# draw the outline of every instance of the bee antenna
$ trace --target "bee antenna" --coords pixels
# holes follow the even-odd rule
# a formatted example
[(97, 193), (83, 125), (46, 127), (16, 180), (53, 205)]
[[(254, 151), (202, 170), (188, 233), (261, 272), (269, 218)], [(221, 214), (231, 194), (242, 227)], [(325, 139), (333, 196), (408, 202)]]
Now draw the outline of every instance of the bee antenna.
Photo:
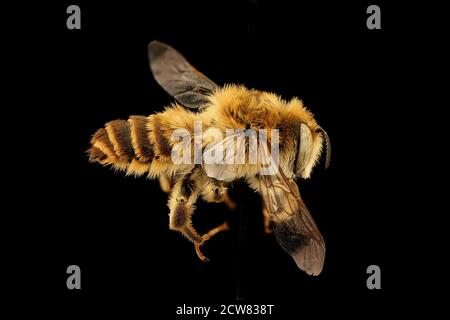
[(327, 133), (323, 128), (319, 127), (318, 130), (319, 131), (320, 131), (322, 135), (325, 140), (326, 151), (325, 166), (326, 170), (329, 167), (331, 158), (331, 143), (329, 137)]

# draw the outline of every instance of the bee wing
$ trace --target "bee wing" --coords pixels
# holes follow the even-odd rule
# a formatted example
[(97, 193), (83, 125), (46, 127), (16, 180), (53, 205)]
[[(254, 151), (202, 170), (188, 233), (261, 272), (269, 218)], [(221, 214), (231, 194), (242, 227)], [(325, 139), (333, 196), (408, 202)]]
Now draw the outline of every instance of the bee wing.
[[(294, 180), (286, 177), (281, 168), (278, 168), (273, 175), (258, 175), (256, 186), (263, 199), (264, 205), (268, 211), (274, 224), (274, 232), (277, 240), (281, 247), (293, 257), (298, 267), (310, 275), (317, 275), (321, 273), (323, 267), (326, 249), (324, 240), (319, 230), (302, 199), (297, 185)], [(264, 156), (268, 155), (268, 149), (262, 144), (260, 149)]]
[(154, 77), (158, 84), (181, 104), (189, 108), (197, 109), (207, 103), (207, 95), (211, 93), (217, 86), (216, 84), (194, 68), (187, 61), (180, 53), (170, 46), (158, 41), (151, 41), (148, 46), (148, 53), (151, 69)]

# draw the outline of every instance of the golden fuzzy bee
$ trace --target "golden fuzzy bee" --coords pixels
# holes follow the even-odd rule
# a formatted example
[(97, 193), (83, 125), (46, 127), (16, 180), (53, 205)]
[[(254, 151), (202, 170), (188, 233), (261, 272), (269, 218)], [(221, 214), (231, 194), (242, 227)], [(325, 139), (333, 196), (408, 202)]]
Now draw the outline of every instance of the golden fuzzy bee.
[[(325, 243), (315, 223), (300, 196), (299, 190), (294, 180), (298, 177), (309, 178), (312, 170), (320, 158), (323, 143), (326, 147), (326, 167), (330, 159), (330, 143), (327, 133), (318, 125), (313, 116), (297, 98), (285, 102), (275, 94), (248, 89), (242, 86), (229, 85), (220, 87), (191, 66), (181, 54), (171, 47), (153, 40), (148, 47), (150, 66), (156, 80), (177, 102), (161, 112), (148, 116), (132, 116), (127, 120), (117, 120), (109, 122), (92, 136), (89, 152), (89, 161), (111, 166), (137, 176), (146, 174), (151, 178), (159, 178), (162, 189), (170, 194), (168, 205), (170, 209), (170, 229), (179, 231), (188, 239), (194, 243), (196, 252), (201, 260), (206, 260), (199, 247), (217, 233), (228, 229), (227, 222), (201, 235), (192, 226), (192, 217), (197, 199), (201, 197), (208, 202), (223, 202), (232, 208), (236, 205), (227, 196), (227, 186), (232, 180), (243, 179), (262, 196), (265, 232), (271, 233), (272, 227), (280, 246), (293, 257), (298, 267), (311, 275), (317, 275), (322, 271), (325, 254)], [(212, 163), (206, 163), (204, 159), (199, 160), (194, 151), (218, 153), (227, 149), (226, 157)], [(199, 122), (203, 130), (214, 129), (220, 133), (233, 132), (226, 135), (199, 136), (195, 128)], [(249, 136), (239, 139), (241, 133), (250, 130), (265, 138), (253, 145)], [(229, 161), (239, 155), (241, 149), (248, 152), (241, 162)], [(190, 161), (174, 161), (174, 154), (178, 153)], [(273, 158), (275, 145), (277, 152), (277, 162), (265, 160)], [(257, 154), (254, 162), (249, 162), (252, 152)], [(269, 174), (262, 172), (269, 166), (274, 166)], [(266, 132), (277, 132), (275, 136)]]

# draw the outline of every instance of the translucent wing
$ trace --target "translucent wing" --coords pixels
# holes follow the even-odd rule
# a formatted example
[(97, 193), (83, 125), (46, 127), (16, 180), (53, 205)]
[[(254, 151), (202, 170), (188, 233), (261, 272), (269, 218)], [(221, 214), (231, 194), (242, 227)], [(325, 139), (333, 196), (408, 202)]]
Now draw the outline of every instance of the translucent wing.
[[(321, 273), (323, 267), (325, 255), (325, 244), (323, 238), (307, 208), (300, 196), (299, 190), (294, 180), (286, 177), (281, 168), (278, 168), (273, 175), (258, 175), (255, 179), (257, 180), (256, 185), (257, 189), (263, 198), (264, 204), (268, 211), (274, 224), (273, 228), (277, 240), (283, 249), (293, 257), (298, 267), (310, 275), (317, 275)], [(264, 157), (270, 156), (268, 149), (265, 144), (261, 144), (259, 150), (259, 154)]]
[(156, 81), (172, 96), (180, 103), (188, 108), (197, 109), (201, 107), (207, 103), (207, 95), (212, 92), (217, 85), (189, 64), (185, 58), (180, 53), (170, 46), (158, 41), (151, 41), (148, 46), (148, 53), (151, 70)]

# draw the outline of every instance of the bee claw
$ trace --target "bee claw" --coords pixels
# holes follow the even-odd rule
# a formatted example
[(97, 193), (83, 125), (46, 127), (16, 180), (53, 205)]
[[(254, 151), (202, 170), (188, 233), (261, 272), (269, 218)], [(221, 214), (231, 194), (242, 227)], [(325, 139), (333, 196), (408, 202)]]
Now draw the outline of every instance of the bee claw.
[(195, 246), (195, 250), (197, 254), (197, 255), (202, 262), (208, 262), (210, 259), (203, 255), (203, 254), (200, 249), (200, 247), (201, 243), (196, 243), (194, 244)]

